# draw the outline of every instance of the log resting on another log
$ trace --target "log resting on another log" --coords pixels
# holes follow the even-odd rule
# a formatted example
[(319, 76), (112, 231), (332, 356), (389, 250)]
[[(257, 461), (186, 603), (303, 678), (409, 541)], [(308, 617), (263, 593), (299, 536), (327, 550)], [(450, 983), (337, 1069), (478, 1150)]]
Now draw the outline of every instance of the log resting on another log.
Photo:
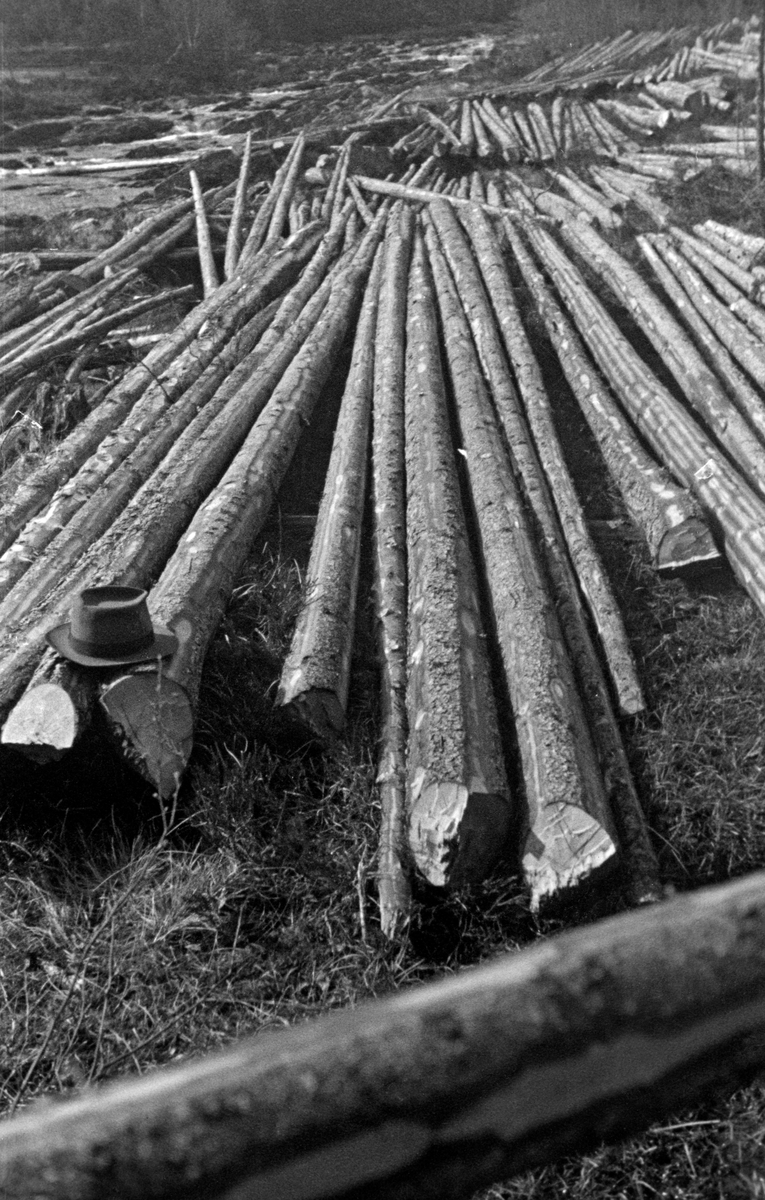
[(408, 293), (405, 405), (406, 429), (408, 585), (408, 780), (407, 799), (410, 847), (417, 867), (432, 885), (455, 886), (480, 882), (501, 854), (510, 829), (512, 808), (502, 751), (474, 565), (472, 561), (451, 436), (431, 279), (426, 267), (422, 235), (417, 234)]
[(100, 1088), (75, 1100), (30, 1110), (0, 1126), (0, 1192), (10, 1200), (131, 1200), (138, 1195), (160, 1200), (467, 1200), (479, 1188), (629, 1136), (685, 1107), (749, 1083), (765, 1068), (765, 872), (688, 894), (649, 910), (630, 912), (557, 935), (458, 975), (286, 1029), (251, 1037), (224, 1051)]

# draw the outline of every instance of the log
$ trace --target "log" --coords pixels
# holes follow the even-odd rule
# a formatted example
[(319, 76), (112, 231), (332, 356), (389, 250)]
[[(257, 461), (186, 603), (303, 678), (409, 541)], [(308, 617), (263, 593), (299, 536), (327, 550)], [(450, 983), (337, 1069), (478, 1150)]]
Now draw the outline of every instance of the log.
[(178, 300), (187, 300), (192, 297), (194, 290), (193, 284), (158, 293), (137, 301), (91, 323), (78, 326), (58, 339), (39, 343), (5, 363), (0, 363), (0, 388), (10, 388), (27, 375), (41, 367), (78, 349), (83, 342), (97, 343), (106, 334), (124, 323), (159, 307)]
[(542, 161), (553, 160), (556, 156), (556, 149), (555, 140), (545, 112), (539, 104), (530, 101), (526, 109), (528, 119), (536, 137), (540, 150)]
[(213, 256), (209, 227), (200, 182), (193, 168), (189, 173), (194, 204), (198, 250), (204, 297), (208, 298), (220, 286)]
[[(741, 273), (731, 264), (726, 261), (709, 246), (674, 226), (669, 230), (680, 244), (684, 256), (711, 285), (734, 315), (749, 328), (760, 346), (765, 338), (765, 314), (760, 305), (754, 303), (747, 297), (753, 285), (748, 273)], [(735, 274), (738, 287), (731, 279)]]
[(222, 1051), (100, 1088), (65, 1103), (34, 1107), (0, 1126), (0, 1186), (12, 1200), (90, 1200), (99, 1194), (122, 1200), (141, 1194), (160, 1200), (237, 1197), (266, 1200), (464, 1200), (488, 1185), (625, 1137), (696, 1102), (706, 1101), (751, 1081), (765, 1064), (765, 875), (761, 873), (699, 890), (647, 911), (629, 912), (540, 940), (534, 945), (442, 980), (240, 1042)]
[(739, 580), (761, 610), (765, 610), (765, 504), (705, 432), (688, 410), (665, 388), (623, 335), (562, 251), (543, 229), (528, 223), (524, 230), (568, 307), (603, 374), (608, 379), (641, 435), (674, 476), (696, 495), (704, 511), (721, 531), (727, 556)]
[[(470, 207), (477, 202), (470, 200), (464, 200), (456, 196), (449, 196), (423, 187), (415, 186), (411, 183), (407, 185), (360, 176), (354, 176), (355, 182), (365, 191), (417, 203), (429, 202), (433, 200), (446, 200), (451, 204), (458, 207)], [(503, 206), (485, 204), (481, 206), (487, 212), (499, 214), (516, 211)]]
[(563, 371), (596, 440), (613, 480), (619, 489), (630, 517), (643, 530), (656, 571), (670, 575), (692, 575), (720, 564), (720, 554), (699, 507), (688, 491), (678, 486), (664, 468), (648, 454), (587, 356), (574, 326), (557, 303), (530, 255), (511, 228), (507, 230), (515, 258), (560, 361)]
[(565, 460), (553, 417), (551, 403), (530, 341), (522, 322), (512, 283), (494, 231), (483, 213), (471, 214), (468, 227), (474, 249), (494, 309), (537, 451), (572, 562), (601, 642), (620, 709), (627, 716), (645, 709), (645, 703), (633, 655), (616, 600), (591, 537)]
[(239, 258), (240, 268), (250, 262), (262, 247), (266, 239), (273, 216), (292, 163), (296, 155), (302, 155), (304, 140), (299, 136), (293, 143), (284, 161), (276, 172), (271, 186), (252, 223)]
[(459, 140), (466, 154), (472, 156), (476, 149), (475, 131), (472, 119), (472, 113), (470, 101), (466, 99), (462, 101), (460, 113), (460, 125)]
[(456, 887), (481, 882), (501, 854), (514, 816), (503, 759), (476, 577), (461, 500), (442, 372), (431, 280), (426, 270), (421, 234), (415, 240), (408, 295), (405, 398), (407, 501), (406, 518), (408, 561), (408, 712), (407, 799), (409, 843), (416, 867), (431, 885)]
[(647, 336), (677, 381), (688, 401), (703, 418), (716, 438), (759, 490), (765, 490), (765, 450), (746, 420), (733, 406), (718, 379), (708, 367), (688, 335), (635, 270), (591, 229), (579, 222), (560, 227), (562, 236), (605, 280)]
[(374, 376), (375, 334), (383, 252), (379, 247), (367, 287), (355, 339), (351, 365), (340, 408), (306, 576), (306, 591), (281, 676), (276, 701), (277, 705), (291, 708), (321, 741), (333, 741), (344, 728), (349, 684), (358, 584)]
[[(305, 138), (301, 134), (295, 141), (285, 161), (286, 171), (274, 205), (269, 224), (264, 237), (264, 246), (273, 243), (284, 234), (288, 219), (289, 206), (297, 188), (302, 168), (303, 157), (305, 146)], [(329, 214), (322, 213), (322, 218), (329, 221)]]
[(188, 760), (204, 656), (251, 545), (266, 518), (301, 433), (309, 419), (353, 318), (388, 214), (382, 211), (346, 270), (336, 282), (325, 312), (275, 389), (220, 483), (200, 508), (148, 598), (153, 619), (173, 629), (181, 644), (166, 668), (129, 671), (101, 692), (101, 702), (109, 727), (127, 762), (152, 783), (162, 798), (174, 794)]
[[(316, 224), (307, 227), (292, 239), (265, 264), (256, 281), (240, 274), (195, 308), (167, 338), (156, 347), (111, 390), (104, 401), (62, 442), (52, 450), (18, 490), (14, 498), (0, 509), (0, 552), (4, 552), (15, 539), (28, 520), (41, 510), (60, 486), (73, 476), (96, 451), (106, 436), (128, 417), (140, 398), (144, 412), (153, 404), (160, 411), (171, 404), (199, 375), (246, 317), (256, 312), (291, 283), (314, 251), (322, 236), (323, 226)], [(194, 338), (206, 323), (206, 336)]]
[(612, 206), (607, 204), (580, 180), (571, 174), (567, 174), (560, 172), (550, 172), (552, 177), (571, 197), (580, 208), (592, 215), (602, 229), (611, 230), (620, 229), (623, 223), (622, 218), (614, 211)]
[(378, 653), (380, 665), (381, 730), (377, 763), (377, 779), (381, 816), (378, 862), (378, 890), (382, 932), (391, 940), (408, 921), (411, 899), (408, 871), (409, 857), (405, 828), (406, 762), (406, 665), (407, 653), (406, 598), (407, 576), (406, 553), (404, 419), (405, 337), (407, 284), (413, 235), (413, 212), (401, 202), (393, 207), (386, 236), (385, 255), (377, 322), (373, 402), (372, 489), (373, 512), (374, 582)]
[(242, 233), (247, 196), (252, 148), (252, 131), (246, 136), (239, 176), (238, 177), (233, 209), (226, 241), (224, 265), (224, 274), (226, 279), (231, 278), (235, 272), (242, 246)]
[(63, 660), (51, 649), (44, 657), (30, 684), (29, 688), (4, 724), (0, 738), (3, 745), (22, 752), (29, 759), (39, 764), (46, 764), (60, 760), (75, 744), (90, 724), (97, 693), (98, 672), (77, 670), (74, 665)]
[(725, 347), (739, 346), (736, 356), (743, 363), (750, 362), (756, 373), (761, 374), (761, 350), (758, 356), (754, 339), (742, 346), (741, 327), (725, 306), (714, 300), (700, 278), (666, 239), (638, 238), (638, 244), (669, 297), (695, 335), (700, 348), (705, 352), (738, 407), (746, 416), (761, 439), (765, 442), (765, 404), (735, 363)]
[(245, 363), (236, 368), (222, 385), (226, 408), (209, 424), (209, 413), (204, 408), (112, 526), (82, 554), (69, 574), (23, 620), (13, 619), (0, 636), (0, 715), (7, 710), (27, 684), (39, 660), (47, 628), (66, 619), (73, 595), (84, 587), (115, 582), (146, 587), (155, 579), (192, 517), (242, 443), (253, 422), (327, 303), (332, 280), (325, 281), (297, 319), (286, 320), (289, 307), (286, 303), (272, 326), (277, 341), (255, 375)]
[(459, 427), (467, 465), (470, 493), (517, 737), (526, 795), (521, 857), (523, 874), (530, 888), (532, 908), (562, 896), (616, 864), (616, 837), (590, 735), (555, 609), (534, 544), (529, 518), (505, 449), (466, 318), (433, 227), (427, 229), (427, 245), (434, 274)]
[(475, 102), (471, 102), (471, 119), (473, 124), (477, 153), (480, 158), (489, 158), (494, 153), (488, 131), (483, 121), (480, 109), (476, 106)]

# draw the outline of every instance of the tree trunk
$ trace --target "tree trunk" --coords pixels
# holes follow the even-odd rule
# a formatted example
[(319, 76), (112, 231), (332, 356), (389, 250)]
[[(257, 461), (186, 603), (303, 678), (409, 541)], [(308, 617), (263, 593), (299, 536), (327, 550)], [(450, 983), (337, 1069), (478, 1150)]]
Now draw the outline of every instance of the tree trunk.
[(58, 761), (70, 750), (91, 722), (93, 706), (97, 697), (97, 672), (78, 670), (73, 664), (62, 660), (51, 648), (45, 654), (27, 690), (4, 724), (0, 738), (2, 744), (20, 751), (28, 758), (37, 763), (42, 764)]
[(701, 428), (698, 423), (652, 373), (643, 359), (636, 353), (555, 242), (540, 228), (529, 223), (524, 230), (576, 321), (581, 334), (636, 427), (660, 459), (684, 485), (691, 489), (722, 531), (726, 553), (740, 581), (761, 610), (765, 611), (765, 504)]
[(743, 365), (751, 366), (754, 377), (763, 374), (761, 364), (762, 346), (757, 353), (755, 339), (748, 336), (742, 337), (746, 332), (730, 313), (729, 309), (715, 298), (704, 285), (703, 281), (682, 256), (678, 254), (666, 239), (640, 237), (637, 241), (665, 291), (696, 337), (702, 351), (706, 353), (739, 409), (744, 413), (761, 439), (765, 442), (765, 404), (735, 363), (728, 351), (738, 347), (736, 356)]
[(613, 210), (613, 206), (606, 203), (581, 181), (573, 176), (559, 172), (551, 172), (552, 176), (561, 188), (566, 191), (575, 203), (586, 212), (590, 213), (602, 228), (611, 231), (620, 229), (623, 224), (622, 218)]
[(620, 709), (629, 716), (646, 708), (634, 660), (618, 606), (596, 550), (591, 540), (558, 437), (547, 392), (527, 334), (522, 323), (511, 279), (492, 228), (483, 213), (471, 214), (468, 226), (476, 255), (493, 305), (539, 457), (571, 559), (599, 635)]
[(98, 449), (106, 437), (124, 421), (130, 426), (142, 413), (149, 422), (171, 404), (199, 375), (241, 324), (282, 291), (295, 277), (315, 250), (323, 230), (318, 224), (306, 228), (274, 255), (256, 282), (239, 275), (190, 313), (177, 328), (115, 386), (104, 401), (61, 443), (51, 451), (8, 503), (0, 511), (0, 551), (6, 551), (28, 520), (43, 508), (59, 486), (75, 474)]
[(539, 104), (531, 102), (527, 106), (526, 110), (528, 119), (534, 131), (540, 150), (542, 161), (550, 161), (556, 157), (556, 149), (555, 140), (545, 112)]
[(233, 209), (227, 236), (224, 263), (224, 272), (226, 280), (231, 278), (235, 273), (243, 242), (242, 233), (249, 180), (252, 145), (252, 131), (246, 136), (241, 165), (237, 183)]
[(613, 480), (619, 489), (630, 516), (643, 531), (656, 569), (667, 574), (692, 574), (720, 563), (720, 555), (698, 505), (689, 492), (675, 484), (668, 472), (647, 453), (617, 404), (603, 384), (592, 361), (587, 357), (576, 330), (555, 300), (528, 252), (510, 227), (507, 231), (517, 263), (554, 347), (568, 382), (597, 441)]
[(521, 857), (523, 872), (531, 889), (533, 907), (573, 889), (616, 862), (615, 835), (599, 770), (555, 610), (533, 542), (528, 517), (505, 450), (466, 319), (440, 247), (429, 228), (427, 241), (436, 283), (447, 354), (495, 623), (517, 733), (528, 809)]
[(378, 299), (384, 249), (379, 248), (368, 284), (355, 339), (352, 361), (341, 405), (307, 572), (307, 590), (281, 676), (276, 704), (292, 708), (322, 741), (331, 740), (341, 732), (345, 723), (355, 618), (368, 459)]
[(250, 262), (262, 247), (267, 238), (273, 216), (292, 164), (296, 157), (302, 157), (304, 138), (301, 133), (294, 141), (284, 161), (275, 174), (271, 187), (255, 217), (241, 252), (239, 260), (240, 269)]
[(679, 243), (682, 254), (708, 282), (739, 320), (745, 324), (761, 345), (765, 338), (765, 314), (760, 306), (749, 299), (754, 281), (748, 273), (738, 272), (734, 266), (719, 255), (710, 247), (673, 225), (669, 230)]
[(208, 298), (218, 289), (219, 281), (212, 251), (210, 232), (201, 187), (196, 173), (193, 169), (189, 172), (194, 205), (198, 251), (204, 298)]
[(426, 269), (422, 238), (416, 237), (408, 299), (405, 401), (406, 431), (409, 674), (407, 704), (409, 729), (407, 802), (410, 846), (416, 865), (431, 885), (458, 886), (481, 881), (503, 850), (510, 828), (512, 812), (493, 694), (475, 571), (470, 552), (449, 426), (431, 281)]
[(406, 594), (407, 578), (406, 549), (404, 429), (405, 334), (407, 284), (413, 234), (413, 215), (409, 207), (399, 203), (392, 210), (386, 239), (385, 260), (378, 312), (374, 375), (372, 479), (375, 595), (380, 666), (381, 728), (377, 778), (381, 809), (378, 885), (382, 931), (390, 939), (408, 919), (410, 903), (408, 860), (404, 820), (406, 784)]
[(155, 620), (172, 627), (180, 640), (179, 648), (166, 669), (127, 673), (102, 692), (101, 704), (128, 761), (155, 785), (161, 797), (174, 792), (187, 761), (204, 656), (249, 548), (266, 518), (301, 433), (309, 418), (352, 320), (387, 215), (382, 212), (347, 269), (337, 281), (322, 318), (274, 390), (269, 401), (222, 480), (197, 513), (149, 598), (150, 609)]
[(765, 450), (745, 419), (732, 405), (716, 376), (706, 365), (686, 332), (632, 267), (592, 230), (576, 221), (561, 227), (561, 233), (568, 244), (586, 259), (589, 264), (608, 284), (647, 336), (682, 389), (689, 403), (698, 411), (720, 443), (760, 490), (765, 490)]

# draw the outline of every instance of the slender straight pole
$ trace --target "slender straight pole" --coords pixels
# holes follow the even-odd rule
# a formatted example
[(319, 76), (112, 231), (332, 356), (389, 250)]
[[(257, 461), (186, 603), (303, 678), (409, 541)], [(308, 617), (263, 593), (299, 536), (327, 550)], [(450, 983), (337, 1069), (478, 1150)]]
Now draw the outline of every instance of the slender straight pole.
[(765, 179), (765, 147), (764, 143), (765, 111), (765, 0), (762, 0), (760, 16), (760, 30), (757, 79), (757, 160), (758, 182), (761, 185)]

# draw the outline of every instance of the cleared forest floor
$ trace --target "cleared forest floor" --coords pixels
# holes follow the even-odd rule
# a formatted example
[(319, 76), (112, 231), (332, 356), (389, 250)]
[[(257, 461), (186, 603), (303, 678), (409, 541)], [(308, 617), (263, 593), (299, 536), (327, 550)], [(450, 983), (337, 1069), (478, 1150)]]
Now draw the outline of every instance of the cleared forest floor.
[[(205, 666), (195, 750), (180, 792), (170, 810), (108, 754), (87, 741), (61, 763), (35, 768), (6, 752), (0, 760), (0, 1098), (4, 1113), (74, 1095), (97, 1083), (214, 1049), (238, 1036), (292, 1023), (445, 975), (626, 906), (618, 877), (568, 910), (540, 917), (532, 912), (513, 855), (506, 856), (483, 884), (445, 896), (420, 883), (406, 934), (390, 944), (379, 931), (375, 875), (379, 816), (374, 777), (379, 721), (370, 561), (363, 562), (347, 734), (327, 752), (276, 752), (253, 737), (265, 704), (253, 646), (263, 645), (283, 660), (306, 586), (306, 570), (331, 430), (349, 358), (348, 347), (325, 390), (326, 429), (296, 455), (269, 523), (242, 574)], [(623, 736), (667, 890), (685, 891), (745, 874), (765, 864), (765, 621), (727, 567), (689, 583), (659, 578), (613, 484), (520, 284), (527, 324), (534, 334), (578, 493), (622, 611), (647, 701), (647, 711), (622, 723)], [(639, 1138), (491, 1188), (480, 1200), (741, 1198), (765, 1197), (765, 1088), (757, 1084), (667, 1120)], [(709, 217), (763, 234), (764, 192), (753, 180), (710, 171), (703, 178), (662, 188), (661, 196), (683, 228)], [(61, 216), (56, 242), (49, 237), (52, 202), (29, 183), (33, 205), (10, 192), (5, 217), (17, 250), (72, 244), (70, 215)], [(54, 185), (63, 212), (102, 226), (108, 209), (132, 195), (120, 186), (108, 198), (99, 183), (73, 187), (64, 179)], [(518, 73), (535, 64), (533, 42), (519, 40)], [(32, 120), (28, 93), (14, 115)], [(72, 112), (68, 99), (44, 112)]]

